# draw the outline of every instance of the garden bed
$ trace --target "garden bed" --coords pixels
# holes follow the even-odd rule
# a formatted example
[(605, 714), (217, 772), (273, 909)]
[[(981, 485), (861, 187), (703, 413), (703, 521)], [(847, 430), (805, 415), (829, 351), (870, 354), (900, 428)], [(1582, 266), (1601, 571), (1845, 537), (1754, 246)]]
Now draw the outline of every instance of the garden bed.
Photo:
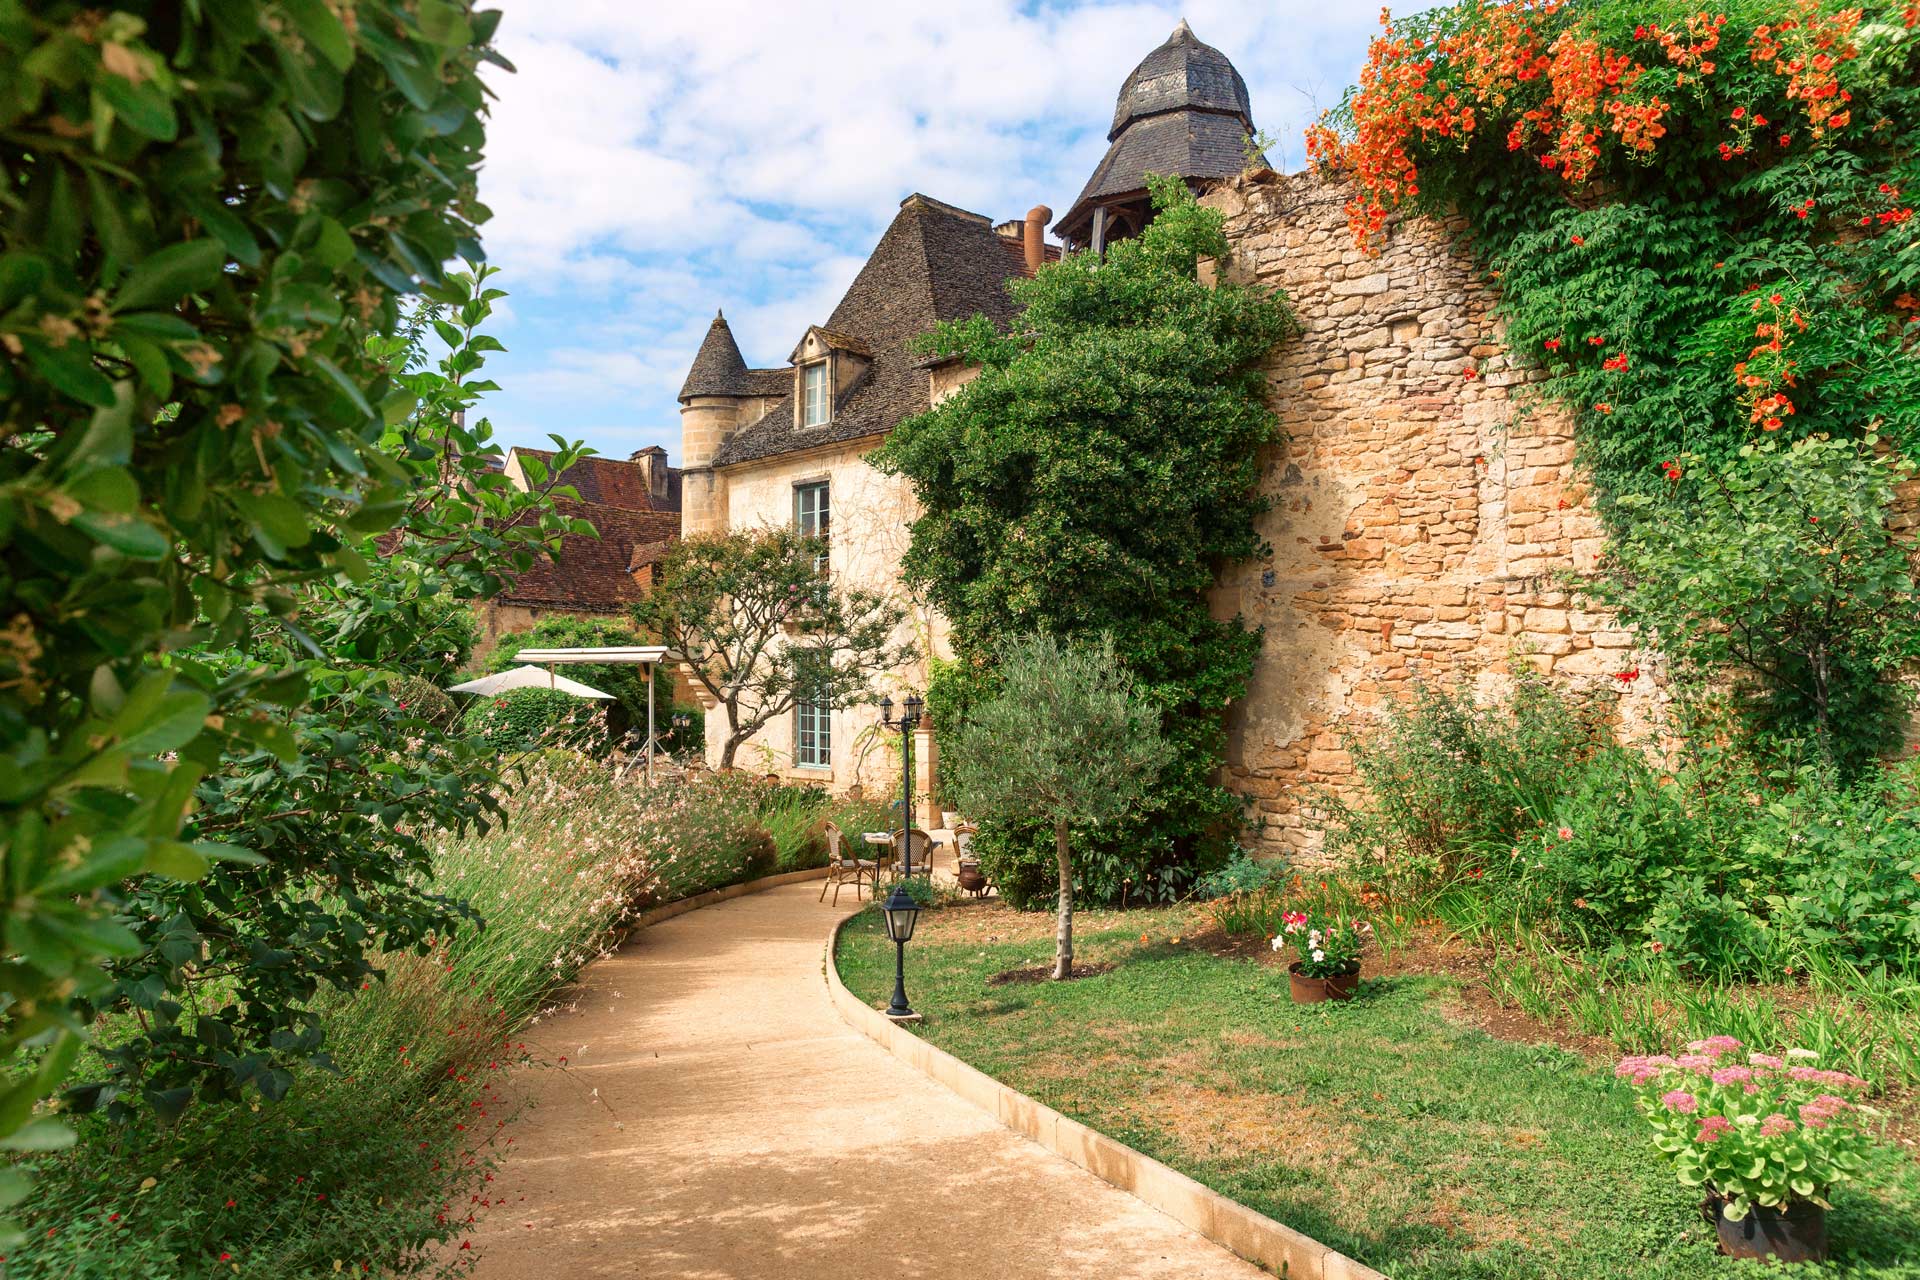
[[(1717, 1256), (1697, 1202), (1655, 1157), (1628, 1088), (1612, 1078), (1609, 1041), (1510, 1008), (1489, 991), (1480, 950), (1414, 929), (1386, 959), (1372, 954), (1360, 997), (1347, 1007), (1298, 1008), (1286, 1002), (1284, 971), (1263, 944), (1222, 936), (1197, 908), (1082, 915), (1076, 960), (1111, 970), (1075, 983), (988, 986), (991, 975), (1045, 963), (1053, 921), (982, 901), (928, 913), (908, 951), (909, 997), (927, 1019), (918, 1033), (1003, 1082), (1370, 1266), (1400, 1277), (1701, 1277), (1733, 1274), (1740, 1266)], [(1892, 1145), (1879, 1148), (1862, 1181), (1835, 1192), (1833, 1275), (1920, 1278), (1920, 1168)], [(892, 953), (871, 913), (848, 924), (839, 949), (839, 971), (856, 996), (878, 1002), (891, 990)]]

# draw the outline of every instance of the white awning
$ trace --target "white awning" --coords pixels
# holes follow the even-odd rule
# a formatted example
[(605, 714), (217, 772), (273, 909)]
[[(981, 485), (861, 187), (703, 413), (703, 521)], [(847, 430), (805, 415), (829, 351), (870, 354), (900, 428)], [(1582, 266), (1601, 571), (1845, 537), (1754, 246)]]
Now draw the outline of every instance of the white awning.
[(550, 689), (585, 699), (612, 700), (613, 696), (581, 683), (533, 666), (520, 666), (505, 672), (497, 673), (450, 687), (449, 691), (492, 697), (513, 689), (532, 688)]
[(625, 646), (620, 647), (584, 648), (522, 649), (515, 655), (516, 660), (527, 663), (595, 665), (653, 665), (677, 660), (665, 646)]

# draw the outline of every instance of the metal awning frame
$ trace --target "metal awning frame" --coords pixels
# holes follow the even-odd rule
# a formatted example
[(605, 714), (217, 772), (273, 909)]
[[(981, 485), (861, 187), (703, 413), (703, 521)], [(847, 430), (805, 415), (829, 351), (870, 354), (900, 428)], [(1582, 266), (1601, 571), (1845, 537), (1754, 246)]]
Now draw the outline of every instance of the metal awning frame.
[(679, 661), (665, 646), (616, 646), (591, 648), (522, 649), (514, 657), (520, 663), (546, 665), (551, 678), (553, 667), (559, 665), (641, 665), (646, 668), (648, 713), (647, 736), (645, 751), (647, 782), (653, 781), (657, 739), (654, 692), (655, 669), (663, 662)]

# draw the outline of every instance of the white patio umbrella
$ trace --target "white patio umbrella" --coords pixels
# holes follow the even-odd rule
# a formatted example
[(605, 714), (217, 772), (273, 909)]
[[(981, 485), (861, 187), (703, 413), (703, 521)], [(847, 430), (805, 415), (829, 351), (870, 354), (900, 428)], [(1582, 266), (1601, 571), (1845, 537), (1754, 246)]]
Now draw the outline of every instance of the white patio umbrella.
[(514, 689), (529, 688), (551, 689), (584, 699), (613, 700), (613, 696), (571, 679), (557, 676), (551, 671), (527, 664), (507, 671), (490, 675), (450, 687), (449, 691), (487, 696), (494, 696)]

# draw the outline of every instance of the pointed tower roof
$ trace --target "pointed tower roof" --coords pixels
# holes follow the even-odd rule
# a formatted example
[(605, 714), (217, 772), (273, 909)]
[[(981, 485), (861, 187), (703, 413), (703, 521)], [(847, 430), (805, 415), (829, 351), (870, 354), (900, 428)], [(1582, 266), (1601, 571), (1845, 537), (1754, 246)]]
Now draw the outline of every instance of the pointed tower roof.
[(1149, 53), (1126, 78), (1118, 96), (1109, 136), (1110, 147), (1072, 207), (1054, 225), (1055, 233), (1072, 242), (1083, 243), (1097, 205), (1143, 201), (1149, 172), (1192, 180), (1229, 177), (1246, 167), (1245, 141), (1255, 133), (1246, 83), (1224, 53), (1200, 41), (1183, 19), (1164, 43)]
[(753, 394), (752, 380), (747, 366), (723, 314), (717, 312), (678, 395), (682, 402), (697, 396), (731, 396)]
[(1118, 139), (1131, 123), (1165, 112), (1185, 110), (1221, 113), (1239, 118), (1243, 124), (1251, 126), (1250, 105), (1246, 83), (1227, 57), (1217, 49), (1199, 41), (1183, 18), (1165, 42), (1144, 58), (1123, 83), (1117, 101), (1108, 141)]

